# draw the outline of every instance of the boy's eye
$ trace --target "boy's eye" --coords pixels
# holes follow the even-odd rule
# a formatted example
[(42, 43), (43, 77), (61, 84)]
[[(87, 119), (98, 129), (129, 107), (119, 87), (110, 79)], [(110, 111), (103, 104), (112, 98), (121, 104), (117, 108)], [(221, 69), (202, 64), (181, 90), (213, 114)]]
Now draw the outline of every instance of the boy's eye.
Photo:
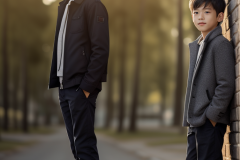
[(198, 14), (198, 12), (194, 12), (194, 14)]
[(211, 13), (207, 11), (206, 11), (205, 13)]

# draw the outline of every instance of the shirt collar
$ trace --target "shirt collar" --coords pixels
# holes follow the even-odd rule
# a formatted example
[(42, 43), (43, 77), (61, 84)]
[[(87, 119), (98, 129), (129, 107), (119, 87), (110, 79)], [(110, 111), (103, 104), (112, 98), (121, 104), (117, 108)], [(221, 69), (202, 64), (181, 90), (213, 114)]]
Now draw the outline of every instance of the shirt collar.
[(198, 45), (201, 45), (209, 34), (210, 32), (206, 35), (205, 39), (203, 39), (203, 36), (202, 33), (198, 41)]

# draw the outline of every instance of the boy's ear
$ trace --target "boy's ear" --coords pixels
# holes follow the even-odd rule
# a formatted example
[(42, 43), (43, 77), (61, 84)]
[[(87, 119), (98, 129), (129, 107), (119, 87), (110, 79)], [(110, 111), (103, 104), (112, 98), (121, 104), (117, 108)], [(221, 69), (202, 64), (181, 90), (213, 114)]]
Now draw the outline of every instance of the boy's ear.
[(218, 14), (217, 20), (218, 22), (222, 22), (224, 18), (224, 13), (222, 12)]
[(193, 13), (191, 16), (192, 17), (192, 21), (194, 21), (193, 17)]

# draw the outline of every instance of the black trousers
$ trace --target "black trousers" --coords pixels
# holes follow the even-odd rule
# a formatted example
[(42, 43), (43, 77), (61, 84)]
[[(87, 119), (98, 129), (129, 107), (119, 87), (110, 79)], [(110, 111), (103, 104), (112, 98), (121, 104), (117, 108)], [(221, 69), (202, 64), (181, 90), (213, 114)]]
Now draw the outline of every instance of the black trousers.
[(94, 121), (95, 115), (96, 101), (99, 91), (97, 88), (87, 99), (82, 89), (77, 90), (78, 85), (70, 88), (64, 89), (59, 89), (59, 96), (60, 104), (67, 131), (71, 146), (72, 152), (76, 160), (99, 160), (99, 157), (97, 147), (97, 140), (94, 131)]
[(207, 119), (204, 125), (199, 127), (189, 127), (188, 134), (188, 141), (187, 156), (186, 160), (221, 160), (223, 159), (222, 154), (222, 148), (224, 140), (224, 133), (225, 135), (227, 125), (219, 123), (217, 123), (215, 127), (212, 124), (209, 119)]

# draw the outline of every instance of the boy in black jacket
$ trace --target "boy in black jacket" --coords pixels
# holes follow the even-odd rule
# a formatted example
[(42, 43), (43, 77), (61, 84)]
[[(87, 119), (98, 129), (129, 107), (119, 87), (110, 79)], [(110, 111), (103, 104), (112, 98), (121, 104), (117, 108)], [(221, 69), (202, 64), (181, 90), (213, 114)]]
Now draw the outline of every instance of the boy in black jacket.
[(108, 16), (107, 10), (100, 0), (63, 0), (58, 7), (58, 16), (52, 62), (49, 85), (49, 88), (59, 87), (59, 99), (62, 112), (71, 146), (72, 152), (76, 160), (99, 160), (99, 157), (97, 147), (97, 140), (94, 131), (94, 124), (96, 101), (98, 95), (102, 88), (102, 82), (106, 82), (109, 51), (109, 39)]

